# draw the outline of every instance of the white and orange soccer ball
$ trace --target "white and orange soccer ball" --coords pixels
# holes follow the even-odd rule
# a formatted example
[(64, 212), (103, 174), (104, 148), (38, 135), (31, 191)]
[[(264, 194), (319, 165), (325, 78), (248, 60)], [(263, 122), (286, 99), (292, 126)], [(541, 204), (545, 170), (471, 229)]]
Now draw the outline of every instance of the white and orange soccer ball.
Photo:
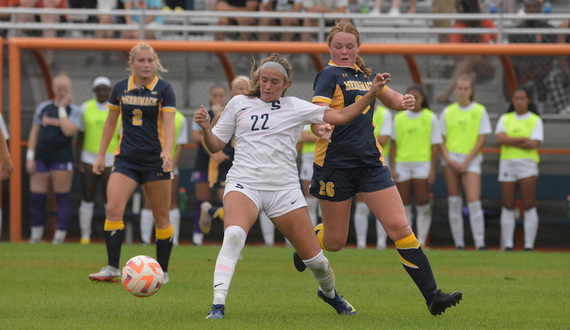
[(164, 277), (163, 271), (159, 263), (151, 257), (143, 255), (139, 255), (128, 260), (122, 271), (121, 281), (123, 286), (128, 292), (137, 297), (147, 297), (152, 295), (160, 289), (162, 285)]

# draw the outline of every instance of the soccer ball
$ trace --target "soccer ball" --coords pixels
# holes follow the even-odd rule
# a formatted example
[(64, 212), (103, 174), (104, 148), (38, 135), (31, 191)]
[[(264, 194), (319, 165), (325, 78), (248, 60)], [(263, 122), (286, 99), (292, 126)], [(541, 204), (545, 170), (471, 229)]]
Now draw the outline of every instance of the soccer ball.
[(122, 271), (121, 281), (123, 286), (128, 292), (137, 297), (147, 297), (152, 295), (158, 291), (161, 288), (164, 276), (163, 271), (159, 263), (151, 257), (143, 255), (139, 255), (128, 260)]

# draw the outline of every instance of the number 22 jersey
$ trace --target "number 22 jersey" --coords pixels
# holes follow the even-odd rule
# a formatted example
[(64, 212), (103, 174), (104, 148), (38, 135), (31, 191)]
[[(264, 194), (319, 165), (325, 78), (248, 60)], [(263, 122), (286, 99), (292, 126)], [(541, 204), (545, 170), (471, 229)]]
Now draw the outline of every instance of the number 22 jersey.
[(226, 143), (235, 135), (235, 158), (225, 181), (247, 184), (250, 188), (260, 190), (286, 190), (300, 188), (296, 159), (297, 155), (296, 144), (305, 125), (313, 123), (323, 123), (324, 111), (329, 107), (322, 107), (294, 97), (282, 97), (273, 102), (264, 102), (258, 98), (239, 95), (231, 99), (212, 131), (220, 140)]

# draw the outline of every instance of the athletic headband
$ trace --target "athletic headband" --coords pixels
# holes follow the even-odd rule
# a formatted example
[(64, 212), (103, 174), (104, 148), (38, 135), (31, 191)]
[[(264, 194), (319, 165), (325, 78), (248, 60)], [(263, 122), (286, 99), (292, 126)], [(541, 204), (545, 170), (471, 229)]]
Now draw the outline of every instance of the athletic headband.
[(288, 79), (288, 75), (286, 69), (280, 64), (276, 62), (272, 61), (269, 61), (265, 63), (259, 68), (259, 72), (260, 71), (265, 68), (271, 68), (276, 70), (283, 74), (286, 79)]
[(110, 80), (109, 79), (109, 78), (102, 76), (95, 78), (93, 82), (93, 88), (95, 88), (100, 85), (104, 85), (108, 87), (111, 87), (112, 85)]

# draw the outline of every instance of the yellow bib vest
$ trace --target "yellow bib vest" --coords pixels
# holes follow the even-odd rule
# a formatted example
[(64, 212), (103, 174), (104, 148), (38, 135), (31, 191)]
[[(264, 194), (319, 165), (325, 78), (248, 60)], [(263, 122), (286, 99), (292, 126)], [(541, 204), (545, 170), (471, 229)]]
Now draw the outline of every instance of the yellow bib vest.
[[(83, 120), (84, 122), (84, 129), (83, 150), (93, 153), (98, 153), (102, 137), (105, 122), (107, 118), (109, 110), (104, 111), (98, 110), (95, 98), (86, 102), (85, 112)], [(105, 153), (113, 153), (117, 147), (119, 139), (119, 134), (114, 134)]]
[(397, 147), (395, 162), (431, 162), (432, 154), (431, 136), (432, 128), (433, 112), (425, 107), (416, 118), (411, 118), (404, 112), (400, 112), (395, 116), (394, 123), (394, 127), (396, 135)]
[[(384, 122), (385, 114), (386, 111), (390, 111), (385, 107), (381, 106), (377, 106), (374, 112), (373, 118), (373, 122), (375, 127), (374, 132), (374, 134), (376, 138), (377, 139), (380, 134), (381, 129)], [(382, 156), (384, 156), (388, 157), (390, 153), (390, 138), (388, 138), (385, 144), (381, 145)]]
[[(301, 149), (301, 154), (312, 153), (314, 153), (316, 144), (316, 142), (303, 142)], [(311, 125), (309, 125), (309, 131), (312, 135), (313, 134), (310, 128)]]
[(177, 111), (175, 113), (175, 128), (174, 143), (173, 143), (171, 155), (172, 159), (174, 159), (177, 151), (178, 145), (176, 142), (180, 133), (181, 128), (184, 120), (184, 116), (181, 112)]
[(448, 151), (463, 154), (469, 154), (475, 146), (479, 137), (479, 131), (485, 107), (477, 102), (469, 111), (462, 111), (457, 103), (453, 103), (447, 108), (445, 116), (446, 132), (446, 140), (445, 145)]
[[(535, 127), (540, 117), (532, 112), (526, 119), (521, 120), (517, 119), (514, 112), (511, 112), (504, 115), (503, 119), (505, 130), (505, 134), (509, 137), (521, 137), (530, 138)], [(512, 146), (502, 145), (501, 147), (500, 160), (515, 159), (532, 159), (538, 164), (540, 160), (537, 149), (523, 149)]]

